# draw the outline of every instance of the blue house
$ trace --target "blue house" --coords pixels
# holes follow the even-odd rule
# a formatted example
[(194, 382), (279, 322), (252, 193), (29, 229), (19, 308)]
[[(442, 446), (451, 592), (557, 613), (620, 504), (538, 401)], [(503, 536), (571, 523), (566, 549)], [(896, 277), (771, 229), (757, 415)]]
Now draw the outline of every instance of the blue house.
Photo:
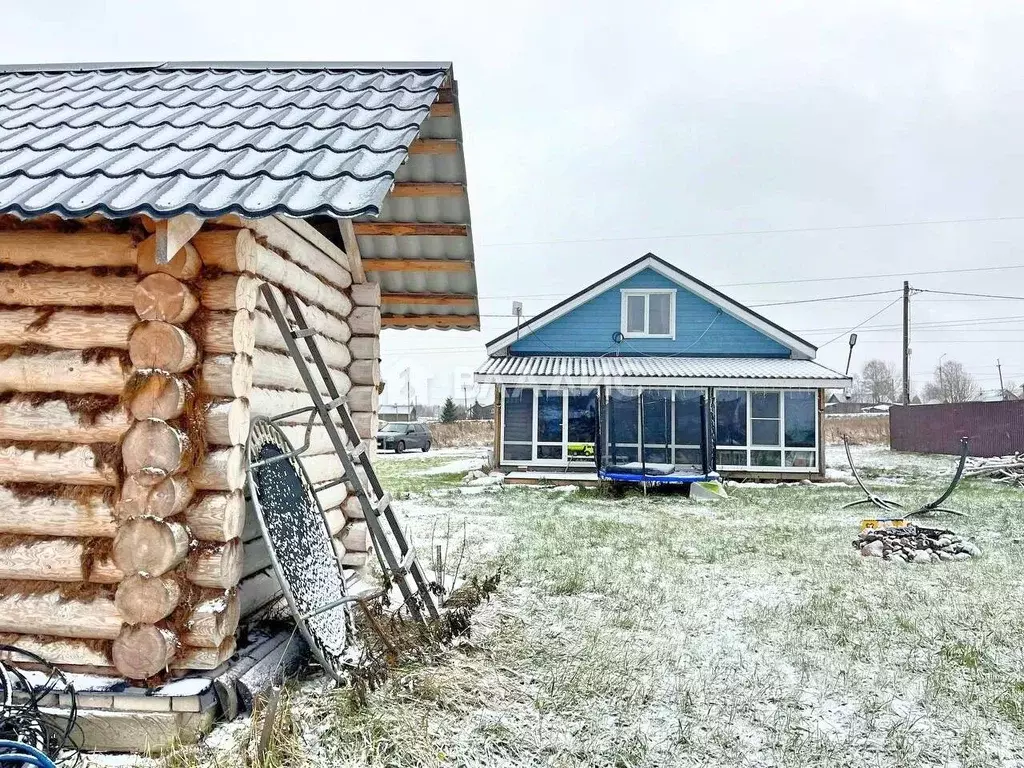
[(729, 476), (807, 477), (824, 474), (822, 423), (826, 390), (846, 387), (851, 379), (814, 362), (816, 347), (656, 256), (649, 253), (488, 343), (488, 359), (475, 373), (476, 382), (495, 384), (495, 458), (502, 469), (555, 473), (579, 469), (609, 477), (634, 474), (700, 480), (718, 473)]

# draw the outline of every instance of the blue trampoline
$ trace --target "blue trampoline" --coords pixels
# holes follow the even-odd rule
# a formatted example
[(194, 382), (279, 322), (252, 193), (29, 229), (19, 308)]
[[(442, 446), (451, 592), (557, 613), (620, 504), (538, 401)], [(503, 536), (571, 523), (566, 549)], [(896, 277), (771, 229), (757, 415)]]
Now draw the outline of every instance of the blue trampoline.
[(670, 485), (684, 485), (721, 479), (715, 469), (713, 430), (714, 415), (709, 408), (710, 399), (704, 391), (677, 389), (647, 389), (639, 387), (601, 387), (598, 396), (596, 459), (599, 477), (610, 482), (640, 484), (647, 486)]

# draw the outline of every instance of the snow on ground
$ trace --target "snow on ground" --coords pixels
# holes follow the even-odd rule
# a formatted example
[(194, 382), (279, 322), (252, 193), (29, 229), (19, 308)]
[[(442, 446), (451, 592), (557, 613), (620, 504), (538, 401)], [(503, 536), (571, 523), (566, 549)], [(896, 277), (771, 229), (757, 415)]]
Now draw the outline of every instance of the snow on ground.
[[(841, 510), (861, 492), (840, 484), (780, 486), (767, 493), (735, 486), (728, 501), (696, 502), (675, 494), (612, 498), (590, 489), (554, 494), (507, 486), (468, 496), (445, 474), (423, 476), (424, 465), (398, 462), (387, 465), (388, 484), (421, 554), (441, 544), (448, 576), (502, 572), (497, 594), (475, 612), (470, 639), (437, 664), (402, 666), (359, 708), (347, 691), (327, 693), (319, 680), (293, 689), (271, 765), (392, 766), (943, 766), (1024, 766), (1024, 569), (1024, 493), (986, 481), (966, 482), (949, 501), (969, 517), (940, 521), (977, 540), (985, 554), (974, 562), (903, 567), (857, 556), (852, 546), (862, 510)], [(953, 470), (954, 458), (908, 456), (857, 445), (853, 457), (863, 475), (900, 479), (885, 492), (905, 503), (931, 496)], [(177, 765), (239, 764), (223, 748), (182, 755)], [(828, 455), (841, 476), (841, 448)], [(435, 458), (427, 469), (461, 457)]]
[(474, 470), (483, 468), (487, 462), (487, 450), (480, 450), (470, 457), (463, 459), (456, 459), (441, 465), (416, 473), (420, 475), (427, 476), (461, 473), (466, 473)]
[(448, 448), (432, 448), (426, 453), (419, 450), (409, 450), (399, 454), (392, 451), (387, 452), (379, 451), (374, 461), (384, 463), (442, 458), (453, 460), (457, 458), (464, 458), (480, 456), (486, 456), (487, 448), (470, 448), (450, 447)]

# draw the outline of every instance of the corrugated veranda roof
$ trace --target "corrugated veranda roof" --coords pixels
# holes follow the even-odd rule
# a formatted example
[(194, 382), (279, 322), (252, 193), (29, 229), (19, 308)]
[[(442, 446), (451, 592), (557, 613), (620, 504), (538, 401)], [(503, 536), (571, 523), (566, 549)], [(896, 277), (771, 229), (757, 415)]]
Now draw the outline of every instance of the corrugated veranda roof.
[(635, 383), (712, 386), (782, 386), (831, 387), (840, 388), (848, 384), (849, 378), (811, 360), (780, 358), (654, 357), (509, 356), (489, 358), (475, 373), (475, 380), (481, 383), (557, 384), (571, 386), (584, 382), (590, 384), (628, 384)]

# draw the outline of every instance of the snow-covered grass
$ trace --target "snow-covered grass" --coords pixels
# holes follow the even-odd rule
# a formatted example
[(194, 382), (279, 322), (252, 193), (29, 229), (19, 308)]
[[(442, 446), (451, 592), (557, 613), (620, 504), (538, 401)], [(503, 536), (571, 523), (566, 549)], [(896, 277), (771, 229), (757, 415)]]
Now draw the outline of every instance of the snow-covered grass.
[[(555, 493), (516, 487), (463, 496), (447, 474), (424, 475), (430, 466), (380, 461), (418, 544), (450, 543), (449, 571), (466, 541), (462, 572), (503, 571), (496, 597), (476, 611), (471, 639), (435, 665), (401, 667), (360, 709), (346, 690), (325, 693), (319, 681), (292, 690), (287, 711), (291, 719), (267, 765), (398, 766), (1024, 766), (1024, 493), (986, 481), (965, 483), (950, 502), (970, 517), (940, 522), (976, 539), (985, 555), (967, 563), (900, 566), (857, 556), (852, 545), (863, 509), (842, 510), (860, 492), (833, 482), (823, 487), (732, 488), (730, 500), (698, 503), (678, 495), (612, 499), (596, 491)], [(913, 504), (938, 493), (954, 462), (948, 457), (901, 456), (875, 447), (857, 449), (854, 457), (864, 474), (902, 480), (885, 488), (887, 496)], [(201, 750), (178, 755), (179, 764), (235, 765), (231, 751)], [(834, 480), (847, 477), (841, 451), (828, 453)]]

